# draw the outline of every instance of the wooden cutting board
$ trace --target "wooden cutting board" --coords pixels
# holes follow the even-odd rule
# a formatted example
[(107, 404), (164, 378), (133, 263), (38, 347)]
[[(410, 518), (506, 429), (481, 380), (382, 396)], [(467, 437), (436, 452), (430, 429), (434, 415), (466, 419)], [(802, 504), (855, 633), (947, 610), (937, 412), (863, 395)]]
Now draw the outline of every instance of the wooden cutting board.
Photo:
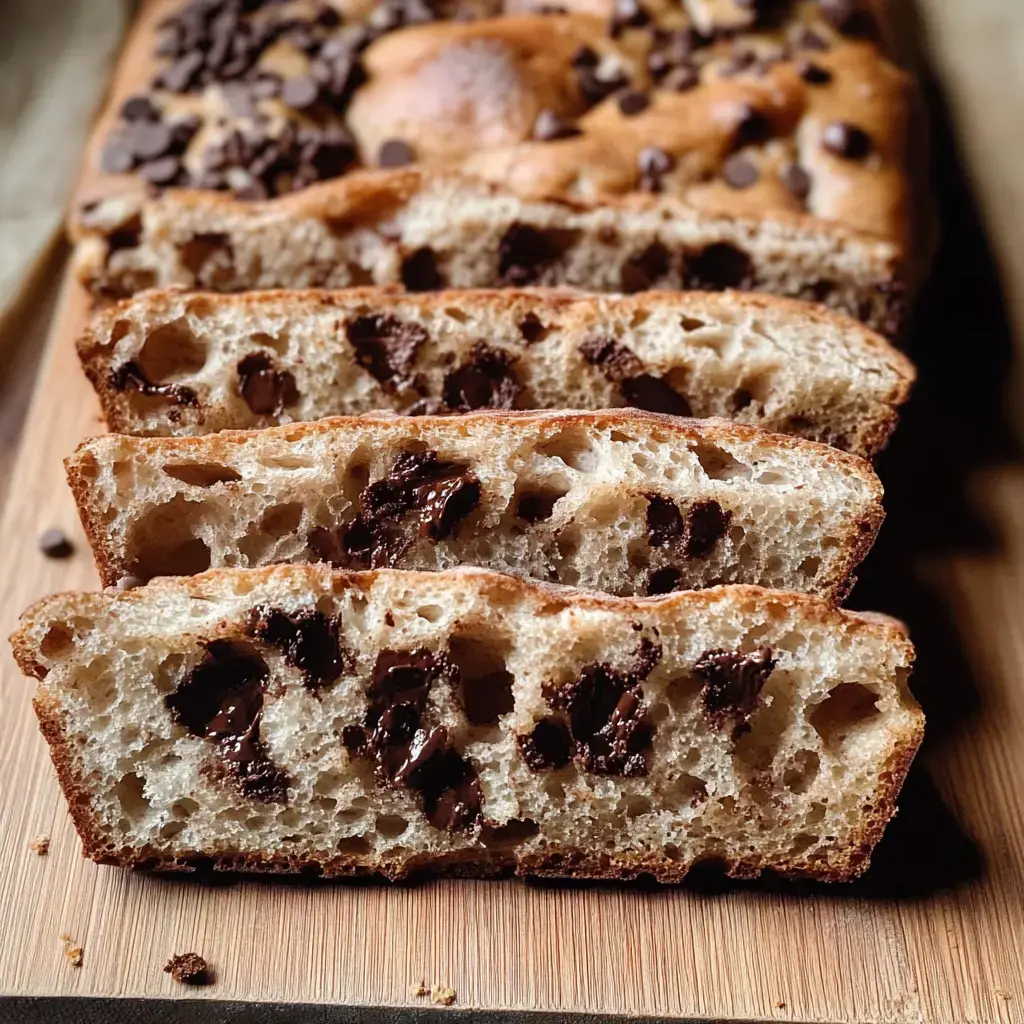
[[(901, 798), (901, 808), (863, 881), (846, 887), (731, 882), (705, 876), (677, 889), (459, 881), (432, 882), (414, 887), (246, 881), (220, 886), (130, 873), (84, 861), (31, 711), (32, 684), (20, 677), (5, 646), (0, 656), (0, 996), (122, 996), (421, 1007), (431, 1003), (410, 993), (418, 981), (445, 983), (458, 993), (452, 1011), (469, 1008), (596, 1012), (718, 1019), (870, 1022), (1024, 1021), (1024, 471), (999, 411), (1013, 342), (987, 253), (949, 144), (939, 128), (938, 161), (946, 240), (935, 281), (921, 302), (913, 353), (921, 365), (921, 385), (893, 446), (880, 463), (890, 517), (852, 603), (900, 614), (910, 622), (921, 656), (913, 685), (929, 716), (928, 739)], [(81, 438), (101, 429), (97, 407), (76, 364), (72, 345), (85, 315), (85, 297), (68, 284), (46, 355), (0, 525), (0, 631), (8, 634), (22, 608), (52, 590), (97, 586), (59, 461)], [(185, 990), (161, 971), (168, 955), (194, 949), (216, 967), (215, 985)], [(48, 562), (35, 549), (35, 536), (51, 524), (65, 528), (78, 542), (74, 558)], [(63, 932), (84, 948), (80, 967), (64, 957)], [(53, 840), (45, 858), (29, 851), (29, 841), (42, 833)]]

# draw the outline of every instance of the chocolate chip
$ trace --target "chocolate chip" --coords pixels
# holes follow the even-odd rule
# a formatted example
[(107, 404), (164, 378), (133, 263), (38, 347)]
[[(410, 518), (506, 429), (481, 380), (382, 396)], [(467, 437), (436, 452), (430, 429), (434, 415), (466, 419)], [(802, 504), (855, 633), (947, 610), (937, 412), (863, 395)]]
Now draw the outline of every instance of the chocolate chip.
[(825, 84), (831, 81), (832, 76), (831, 72), (812, 61), (807, 59), (799, 59), (794, 65), (797, 72), (802, 79), (809, 84), (816, 85), (820, 85)]
[(732, 142), (733, 149), (737, 149), (765, 142), (770, 138), (772, 131), (772, 126), (768, 117), (761, 111), (746, 102), (738, 107)]
[(717, 501), (709, 499), (692, 503), (687, 509), (685, 523), (685, 538), (682, 546), (684, 555), (688, 558), (701, 558), (710, 554), (719, 540), (726, 534), (732, 513), (725, 511)]
[(435, 451), (405, 453), (398, 457), (388, 475), (365, 488), (359, 499), (359, 515), (345, 528), (316, 528), (309, 536), (310, 547), (321, 559), (338, 566), (369, 567), (395, 566), (413, 540), (401, 526), (406, 513), (415, 512), (419, 536), (435, 542), (454, 535), (459, 525), (480, 503), (481, 487), (479, 480), (464, 467), (439, 460)]
[(661, 191), (663, 176), (673, 169), (676, 159), (657, 146), (649, 146), (640, 150), (637, 162), (640, 175), (638, 188), (642, 191), (655, 193)]
[(381, 144), (378, 154), (378, 166), (385, 168), (393, 168), (407, 165), (416, 161), (416, 155), (412, 147), (407, 143), (399, 139), (389, 139)]
[(361, 316), (349, 323), (346, 329), (347, 337), (354, 350), (357, 363), (369, 372), (390, 394), (409, 383), (419, 346), (428, 340), (428, 333), (419, 325), (393, 316)]
[(760, 173), (757, 167), (752, 161), (742, 154), (734, 154), (725, 161), (722, 170), (722, 177), (729, 186), (735, 189), (745, 189), (756, 183), (760, 177)]
[(531, 345), (544, 337), (548, 329), (534, 312), (528, 312), (523, 317), (518, 324), (518, 328), (523, 339), (527, 345)]
[(812, 183), (810, 176), (806, 170), (797, 164), (790, 164), (783, 171), (780, 177), (787, 190), (796, 198), (802, 201), (806, 199), (810, 192)]
[(687, 258), (685, 266), (685, 288), (695, 290), (707, 290), (712, 291), (730, 288), (741, 288), (750, 287), (753, 282), (753, 265), (749, 256), (733, 244), (726, 242), (718, 242)]
[(737, 717), (744, 724), (756, 707), (759, 694), (777, 664), (769, 648), (763, 646), (754, 652), (730, 651), (719, 649), (705, 651), (694, 664), (694, 675), (704, 683), (702, 701), (708, 717), (717, 724)]
[(286, 104), (294, 109), (302, 111), (310, 109), (318, 102), (320, 95), (320, 86), (311, 75), (303, 75), (284, 80), (281, 90), (281, 98)]
[(183, 171), (183, 164), (178, 156), (168, 156), (144, 163), (138, 170), (139, 176), (152, 184), (160, 186), (166, 186), (176, 183)]
[(595, 66), (578, 65), (574, 69), (578, 87), (587, 106), (594, 106), (616, 91), (628, 85), (629, 79), (624, 69), (618, 66), (599, 64)]
[(738, 49), (733, 53), (731, 57), (720, 66), (719, 71), (720, 77), (731, 77), (748, 70), (758, 63), (756, 54), (750, 50)]
[(580, 45), (574, 52), (570, 59), (571, 66), (575, 68), (594, 68), (599, 64), (600, 60), (599, 56), (595, 50), (588, 46), (584, 45)]
[(125, 139), (117, 136), (108, 141), (101, 153), (100, 160), (100, 167), (106, 173), (118, 174), (128, 172), (135, 166), (136, 158), (132, 148)]
[(38, 537), (37, 544), (39, 549), (47, 558), (56, 559), (64, 559), (70, 557), (74, 551), (72, 543), (62, 530), (55, 528), (48, 528)]
[(237, 392), (244, 400), (254, 414), (280, 416), (286, 406), (294, 404), (300, 398), (294, 376), (290, 371), (276, 369), (275, 361), (268, 354), (260, 352), (245, 356), (237, 363)]
[(317, 690), (337, 680), (343, 672), (352, 670), (354, 659), (350, 652), (342, 648), (339, 637), (340, 619), (330, 619), (323, 613), (314, 609), (307, 609), (290, 614), (264, 605), (253, 610), (251, 625), (252, 633), (263, 643), (280, 648), (284, 654), (286, 663), (304, 673), (304, 685), (311, 690)]
[(577, 349), (589, 365), (597, 366), (608, 381), (619, 382), (642, 373), (644, 369), (643, 364), (630, 348), (617, 342), (613, 337), (596, 336), (584, 340)]
[(585, 769), (596, 774), (632, 777), (646, 775), (648, 771), (647, 753), (653, 738), (654, 727), (649, 718), (641, 683), (661, 659), (661, 648), (644, 639), (636, 652), (636, 665), (632, 670), (622, 671), (603, 663), (587, 664), (573, 682), (559, 688), (547, 688), (548, 701), (554, 709), (567, 711), (575, 757)]
[(660, 80), (671, 71), (685, 66), (694, 70), (688, 62), (699, 40), (696, 33), (691, 27), (674, 31), (655, 29), (652, 46), (647, 59), (648, 70), (655, 80)]
[(683, 574), (679, 568), (672, 566), (665, 566), (648, 574), (646, 583), (645, 592), (648, 596), (662, 595), (681, 589)]
[(648, 411), (680, 416), (688, 416), (692, 413), (688, 401), (663, 379), (647, 373), (622, 381), (620, 388), (625, 402), (630, 406)]
[(580, 129), (551, 109), (543, 109), (537, 116), (532, 129), (532, 138), (537, 141), (550, 141), (577, 136), (582, 134)]
[(448, 408), (461, 412), (487, 408), (498, 409), (512, 409), (521, 387), (511, 368), (516, 358), (503, 350), (490, 347), (485, 342), (479, 341), (473, 345), (468, 361), (447, 375), (444, 380), (442, 394)]
[(135, 95), (126, 99), (120, 108), (120, 116), (127, 121), (154, 121), (159, 119), (160, 111), (148, 96), (142, 95)]
[(855, 125), (844, 122), (831, 122), (822, 130), (822, 145), (825, 150), (844, 159), (859, 160), (867, 156), (871, 149), (871, 140), (869, 135), (862, 129)]
[(533, 772), (562, 768), (569, 763), (571, 756), (571, 737), (565, 723), (559, 718), (549, 717), (539, 721), (529, 735), (517, 735), (517, 743), (522, 757), (528, 768)]
[(682, 536), (684, 529), (684, 520), (674, 500), (655, 494), (646, 495), (648, 503), (646, 514), (646, 527), (649, 544), (653, 547), (665, 546)]
[(614, 0), (612, 16), (609, 31), (613, 38), (618, 37), (626, 27), (640, 27), (649, 23), (650, 17), (638, 0)]
[(125, 140), (139, 160), (150, 160), (164, 155), (173, 147), (174, 139), (171, 127), (167, 123), (140, 121), (129, 123), (125, 129)]
[(659, 242), (653, 242), (639, 253), (631, 255), (623, 264), (621, 282), (621, 289), (628, 293), (634, 293), (648, 289), (659, 279), (665, 276), (670, 270), (671, 258), (667, 249)]
[(155, 81), (158, 86), (174, 93), (183, 93), (189, 91), (196, 83), (204, 62), (203, 54), (195, 50), (186, 53), (159, 74)]
[(551, 264), (562, 255), (561, 249), (551, 237), (538, 229), (518, 223), (512, 223), (499, 242), (498, 251), (498, 275), (501, 282), (508, 285), (522, 285), (536, 283)]
[(660, 87), (668, 91), (683, 92), (691, 90), (699, 84), (700, 80), (699, 72), (695, 67), (688, 65), (681, 65), (668, 72), (660, 82)]
[(408, 291), (419, 292), (440, 290), (445, 287), (445, 280), (438, 268), (434, 251), (429, 247), (423, 246), (404, 258), (401, 268), (401, 277), (403, 285)]
[(109, 386), (118, 392), (132, 389), (150, 397), (163, 397), (179, 405), (198, 406), (198, 400), (195, 392), (189, 387), (174, 383), (158, 384), (150, 382), (142, 368), (136, 361), (130, 361), (121, 365), (112, 371), (108, 379)]
[(165, 704), (174, 718), (193, 735), (207, 738), (215, 744), (224, 770), (246, 797), (269, 802), (282, 802), (286, 799), (289, 779), (286, 773), (272, 762), (260, 737), (260, 726), (269, 671), (266, 662), (245, 645), (226, 640), (215, 640), (206, 644), (206, 653), (202, 661), (181, 680), (174, 692), (165, 697)]
[(638, 90), (629, 89), (620, 94), (617, 101), (620, 112), (627, 117), (636, 116), (648, 107), (651, 101), (647, 94)]

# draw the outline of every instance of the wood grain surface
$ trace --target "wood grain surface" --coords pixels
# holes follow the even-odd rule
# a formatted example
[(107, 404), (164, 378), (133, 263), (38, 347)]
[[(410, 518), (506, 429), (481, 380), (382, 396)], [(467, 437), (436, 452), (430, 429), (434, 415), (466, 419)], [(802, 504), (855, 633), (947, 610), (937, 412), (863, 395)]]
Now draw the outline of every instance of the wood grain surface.
[[(1024, 280), (1010, 276), (1006, 297), (969, 195), (938, 91), (932, 91), (936, 118), (936, 190), (942, 201), (944, 241), (933, 281), (922, 299), (910, 347), (921, 368), (921, 384), (891, 447), (879, 462), (890, 516), (850, 603), (899, 614), (909, 622), (920, 652), (913, 686), (929, 717), (927, 740), (871, 869), (862, 881), (846, 887), (731, 882), (705, 875), (677, 889), (457, 881), (408, 886), (239, 881), (216, 885), (128, 873), (84, 861), (30, 709), (31, 684), (19, 676), (6, 649), (0, 655), (0, 995), (128, 996), (392, 1006), (429, 1006), (410, 991), (421, 979), (453, 986), (459, 1007), (594, 1012), (720, 1019), (861, 1022), (1024, 1022), (1024, 463), (1012, 435), (1006, 385), (1015, 364), (1015, 337), (1007, 309), (1024, 294)], [(0, 631), (9, 632), (19, 611), (47, 592), (97, 585), (59, 462), (82, 437), (100, 430), (97, 408), (71, 351), (85, 311), (84, 297), (69, 286), (43, 364), (0, 525)], [(217, 981), (207, 988), (182, 990), (161, 969), (170, 953), (197, 950), (214, 965)], [(36, 534), (50, 524), (69, 529), (80, 545), (71, 561), (49, 563), (34, 548)], [(62, 932), (84, 947), (81, 967), (63, 957)], [(27, 845), (39, 833), (53, 837), (49, 855), (37, 857)]]

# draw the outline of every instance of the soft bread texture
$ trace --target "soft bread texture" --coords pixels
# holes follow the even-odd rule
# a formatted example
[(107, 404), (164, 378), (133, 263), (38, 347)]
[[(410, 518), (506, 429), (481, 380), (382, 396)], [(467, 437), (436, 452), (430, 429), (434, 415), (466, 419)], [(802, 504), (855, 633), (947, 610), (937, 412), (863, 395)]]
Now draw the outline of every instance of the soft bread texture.
[(132, 195), (109, 197), (92, 205), (79, 223), (76, 262), (79, 279), (97, 295), (120, 298), (149, 287), (175, 285), (217, 291), (403, 284), (411, 291), (515, 285), (571, 286), (597, 292), (635, 292), (647, 289), (742, 289), (819, 301), (891, 337), (899, 332), (907, 304), (909, 273), (901, 248), (890, 240), (798, 214), (779, 213), (769, 218), (701, 212), (675, 198), (639, 195), (595, 204), (578, 201), (522, 198), (461, 174), (409, 170), (365, 171), (266, 202), (240, 202), (215, 193), (173, 189), (147, 201)]
[(867, 462), (827, 446), (716, 420), (690, 420), (628, 410), (576, 413), (477, 413), (459, 417), (338, 418), (255, 431), (224, 432), (195, 438), (138, 438), (111, 434), (86, 441), (66, 462), (68, 476), (105, 585), (127, 576), (184, 575), (210, 568), (326, 560), (345, 568), (400, 568), (442, 570), (463, 563), (573, 586), (629, 595), (738, 582), (843, 597), (882, 520), (881, 486)]
[[(257, 570), (214, 571), (188, 579), (162, 579), (130, 592), (54, 595), (27, 612), (11, 641), (22, 671), (39, 679), (35, 707), (87, 855), (102, 862), (175, 870), (201, 865), (250, 871), (314, 871), (328, 876), (376, 872), (395, 878), (419, 869), (484, 874), (499, 872), (613, 878), (649, 873), (661, 881), (678, 881), (697, 863), (713, 861), (735, 876), (753, 876), (764, 870), (829, 880), (846, 880), (865, 870), (922, 736), (923, 717), (906, 684), (914, 651), (899, 622), (840, 611), (815, 598), (743, 586), (639, 600), (618, 599), (529, 583), (482, 571), (335, 573), (314, 565)], [(387, 654), (447, 667), (419, 694), (419, 725), (445, 737), (447, 753), (476, 785), (477, 803), (450, 828), (435, 824), (446, 795), (378, 773), (353, 742), (370, 718)], [(245, 796), (245, 766), (230, 768), (231, 738), (202, 733), (181, 710), (184, 690), (196, 699), (198, 675), (226, 647), (261, 666), (261, 702), (251, 705), (248, 738), (277, 780), (273, 792)], [(343, 665), (337, 678), (313, 687), (301, 657), (253, 634), (269, 610), (303, 621), (334, 623)], [(587, 761), (600, 742), (578, 745), (588, 714), (595, 726), (611, 714), (637, 752), (626, 775)], [(755, 660), (766, 669), (733, 707), (703, 667), (709, 656)], [(590, 695), (599, 703), (616, 679), (633, 687), (617, 706), (563, 702), (577, 679), (597, 680)], [(537, 759), (540, 722), (576, 743), (571, 761)], [(222, 685), (207, 672), (207, 691)], [(231, 689), (216, 692), (230, 705)]]
[[(634, 296), (585, 296), (541, 289), (407, 294), (366, 287), (349, 291), (226, 294), (147, 291), (96, 313), (77, 349), (100, 399), (111, 431), (152, 436), (200, 434), (230, 428), (250, 428), (386, 409), (408, 414), (432, 402), (445, 412), (464, 412), (469, 389), (457, 385), (468, 372), (472, 402), (519, 408), (599, 409), (638, 403), (621, 373), (593, 359), (608, 338), (635, 355), (643, 372), (665, 380), (678, 396), (680, 409), (698, 417), (718, 416), (824, 442), (871, 457), (887, 440), (914, 377), (913, 365), (884, 340), (855, 321), (802, 303), (740, 293), (646, 293)], [(256, 361), (267, 373), (290, 374), (293, 388), (278, 404), (247, 393), (248, 368)], [(121, 376), (127, 364), (134, 364), (148, 384), (176, 386), (163, 396)], [(498, 376), (511, 382), (503, 391), (489, 382), (486, 370), (498, 358)]]

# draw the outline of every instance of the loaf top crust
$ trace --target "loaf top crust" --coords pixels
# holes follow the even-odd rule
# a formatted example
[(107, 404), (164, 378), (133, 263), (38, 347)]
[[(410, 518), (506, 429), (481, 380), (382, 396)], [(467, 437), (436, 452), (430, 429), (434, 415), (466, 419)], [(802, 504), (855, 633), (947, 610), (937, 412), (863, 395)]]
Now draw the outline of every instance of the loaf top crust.
[(851, 0), (801, 0), (775, 4), (723, 0), (647, 1), (570, 0), (557, 8), (524, 0), (480, 0), (455, 6), (406, 0), (377, 3), (233, 3), (228, 0), (159, 0), (146, 6), (133, 32), (91, 148), (79, 198), (86, 201), (151, 185), (227, 190), (247, 199), (265, 198), (361, 168), (381, 167), (396, 175), (409, 162), (440, 173), (464, 172), (527, 198), (561, 197), (589, 204), (639, 192), (665, 195), (711, 213), (756, 216), (809, 215), (906, 246), (916, 234), (912, 164), (917, 157), (914, 83), (882, 52), (878, 14)]

